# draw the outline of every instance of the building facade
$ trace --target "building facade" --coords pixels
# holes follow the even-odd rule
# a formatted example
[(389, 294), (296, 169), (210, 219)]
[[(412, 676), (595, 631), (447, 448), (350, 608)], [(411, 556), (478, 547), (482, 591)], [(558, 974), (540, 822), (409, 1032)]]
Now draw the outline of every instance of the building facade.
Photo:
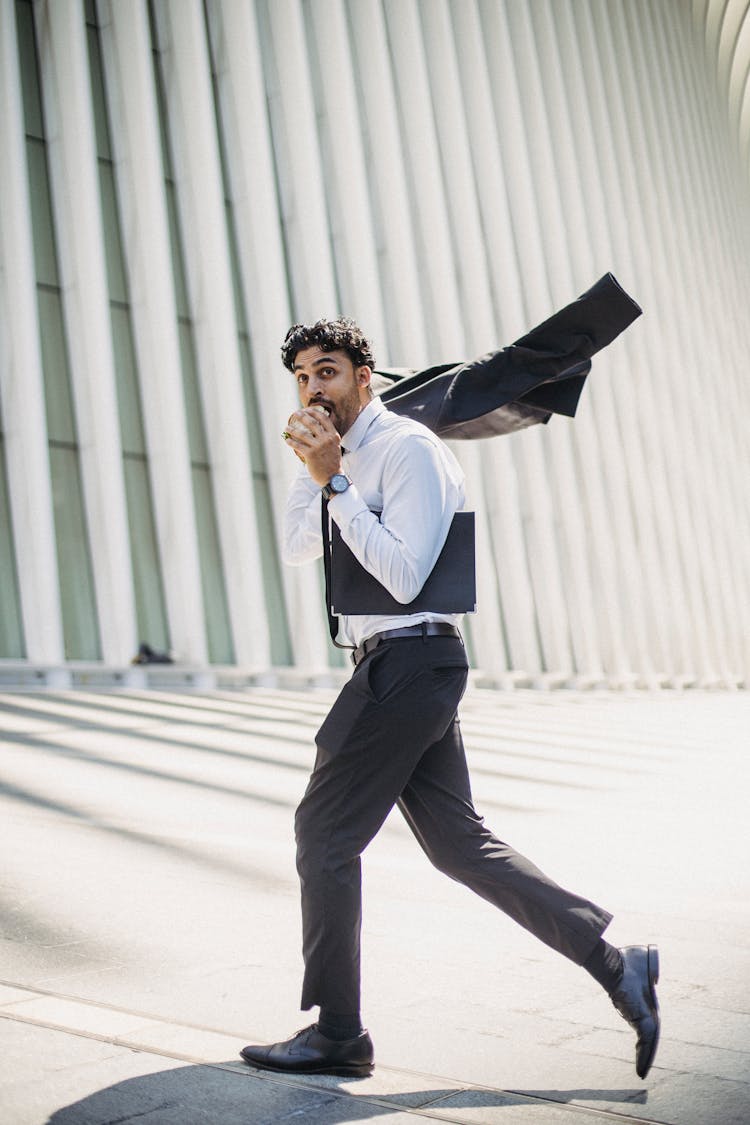
[(746, 685), (750, 669), (750, 457), (748, 440), (750, 307), (750, 16), (745, 2), (713, 0), (0, 0), (0, 674), (54, 680), (127, 668), (142, 642), (194, 668), (258, 676), (283, 667), (318, 676), (342, 661), (327, 640), (319, 568), (282, 568), (279, 550), (284, 497), (296, 464), (279, 436), (295, 398), (278, 350), (289, 323), (345, 313), (361, 321), (382, 365), (419, 367), (467, 358), (512, 341), (610, 270), (644, 308), (644, 316), (595, 361), (577, 417), (487, 442), (456, 443), (477, 517), (479, 613), (466, 623), (472, 662), (490, 682)]

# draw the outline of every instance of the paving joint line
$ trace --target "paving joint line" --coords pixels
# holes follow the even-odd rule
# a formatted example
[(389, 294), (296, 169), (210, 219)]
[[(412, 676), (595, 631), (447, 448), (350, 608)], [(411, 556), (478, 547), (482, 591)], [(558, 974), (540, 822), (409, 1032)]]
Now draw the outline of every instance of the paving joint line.
[[(144, 1019), (174, 1027), (242, 1039), (248, 1032), (238, 1033), (204, 1025), (179, 1021), (153, 1013), (78, 996), (73, 994), (28, 985), (0, 978), (0, 986), (11, 988), (26, 992), (32, 996), (53, 998)], [(8, 1006), (0, 1004), (0, 1014), (5, 1015), (4, 1008)], [(13, 1003), (20, 1003), (23, 1001), (14, 1001)]]

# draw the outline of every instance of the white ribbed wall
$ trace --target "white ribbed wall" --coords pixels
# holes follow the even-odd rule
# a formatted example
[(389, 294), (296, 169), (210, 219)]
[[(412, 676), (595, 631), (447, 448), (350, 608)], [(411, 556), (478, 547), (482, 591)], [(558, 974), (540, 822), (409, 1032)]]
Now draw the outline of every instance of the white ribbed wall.
[[(267, 568), (292, 465), (278, 435), (294, 397), (277, 352), (289, 322), (348, 312), (373, 336), (380, 364), (416, 366), (465, 358), (511, 341), (610, 270), (644, 308), (644, 316), (595, 361), (577, 416), (490, 442), (457, 444), (479, 519), (480, 611), (469, 627), (474, 664), (495, 681), (746, 684), (750, 675), (750, 457), (748, 453), (750, 298), (750, 14), (746, 0), (209, 0), (155, 0), (151, 16), (145, 0), (36, 0), (33, 6), (55, 231), (102, 662), (124, 664), (138, 640), (117, 412), (116, 373), (110, 336), (87, 37), (97, 34), (102, 56), (154, 523), (170, 642), (180, 657), (201, 665), (207, 657), (197, 509), (192, 487), (182, 375), (187, 302), (215, 523), (215, 554), (228, 610), (231, 649), (238, 664), (261, 671), (272, 663), (272, 637), (301, 669), (321, 670), (328, 662), (317, 568), (288, 571), (278, 580), (286, 614), (272, 606)], [(0, 2), (0, 158), (4, 188), (0, 238), (0, 412), (24, 659), (33, 665), (61, 662), (62, 618), (45, 434), (42, 335), (34, 297), (32, 220), (23, 150), (23, 95), (14, 3)], [(170, 235), (153, 50), (160, 52), (164, 107), (186, 284), (182, 295)], [(248, 331), (254, 407), (244, 395), (239, 331)], [(250, 462), (262, 465), (272, 522), (262, 520)]]

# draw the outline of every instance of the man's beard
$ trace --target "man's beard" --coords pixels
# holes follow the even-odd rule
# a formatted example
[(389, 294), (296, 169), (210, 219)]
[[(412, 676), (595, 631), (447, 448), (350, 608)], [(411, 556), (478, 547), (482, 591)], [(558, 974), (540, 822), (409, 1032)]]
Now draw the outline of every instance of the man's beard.
[(356, 390), (351, 396), (347, 396), (346, 400), (336, 405), (324, 399), (318, 400), (325, 407), (334, 426), (341, 437), (350, 429), (363, 407), (358, 394)]

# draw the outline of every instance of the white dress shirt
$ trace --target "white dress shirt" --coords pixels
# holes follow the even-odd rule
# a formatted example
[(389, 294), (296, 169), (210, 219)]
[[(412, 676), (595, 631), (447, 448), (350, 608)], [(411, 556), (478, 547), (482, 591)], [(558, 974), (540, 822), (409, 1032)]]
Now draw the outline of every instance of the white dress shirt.
[[(390, 412), (377, 397), (364, 408), (343, 438), (343, 471), (353, 482), (347, 491), (330, 499), (328, 507), (331, 518), (338, 524), (342, 538), (358, 560), (400, 603), (406, 605), (417, 596), (440, 554), (455, 512), (464, 506), (464, 475), (455, 457), (439, 438), (419, 423)], [(289, 493), (285, 519), (283, 561), (298, 565), (322, 556), (321, 513), (321, 490), (303, 465)], [(458, 622), (460, 615), (423, 612), (393, 616), (359, 615), (340, 617), (339, 642), (356, 646), (376, 632), (429, 621)]]

